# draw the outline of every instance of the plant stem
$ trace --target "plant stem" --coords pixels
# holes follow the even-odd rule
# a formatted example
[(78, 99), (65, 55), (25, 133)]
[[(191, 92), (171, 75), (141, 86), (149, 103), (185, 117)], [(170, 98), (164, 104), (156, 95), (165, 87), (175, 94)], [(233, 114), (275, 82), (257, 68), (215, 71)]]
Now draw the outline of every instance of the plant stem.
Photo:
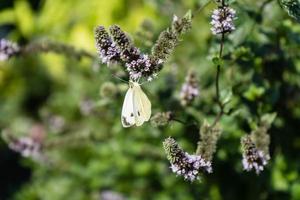
[[(221, 107), (222, 102), (220, 100), (219, 84), (219, 80), (220, 72), (221, 65), (219, 63), (217, 66), (216, 81), (216, 90), (217, 102)], [(224, 43), (225, 35), (226, 34), (222, 33), (220, 45), (219, 56), (219, 60), (223, 59), (222, 58)]]
[(188, 127), (190, 126), (194, 126), (198, 128), (198, 126), (197, 122), (193, 121), (195, 122), (191, 123), (185, 122), (181, 120), (176, 118), (172, 118), (171, 121), (174, 121), (182, 124)]
[(93, 54), (87, 51), (83, 50), (78, 50), (73, 47), (73, 46), (57, 42), (45, 40), (41, 41), (39, 41), (30, 43), (22, 48), (21, 53), (21, 55), (29, 55), (38, 53), (42, 53), (53, 52), (59, 54), (63, 54), (67, 56), (72, 57), (79, 60), (84, 57), (86, 57), (92, 59), (96, 59), (97, 57)]
[(175, 121), (184, 125), (186, 125), (186, 122), (183, 121), (179, 119), (173, 118), (170, 120)]
[[(219, 80), (220, 76), (221, 66), (219, 63), (217, 66), (216, 78), (216, 82), (215, 86), (216, 90), (216, 100), (218, 105), (220, 109), (220, 110), (215, 119), (211, 127), (213, 127), (217, 124), (224, 113), (224, 105), (221, 100), (220, 97)], [(219, 56), (219, 60), (223, 59), (222, 58), (223, 51), (224, 45), (225, 34), (223, 32), (222, 35), (220, 45)]]
[[(211, 127), (212, 128), (218, 123), (224, 113), (224, 106), (225, 106), (222, 102), (220, 98), (219, 80), (220, 76), (221, 66), (219, 63), (217, 66), (216, 78), (216, 82), (215, 86), (216, 90), (216, 100), (218, 105), (220, 109), (220, 110), (215, 119)], [(222, 59), (224, 46), (225, 35), (224, 31), (221, 36), (220, 46), (219, 51), (219, 61), (223, 60)], [(225, 6), (225, 0), (222, 0), (221, 4), (223, 5), (221, 6)]]

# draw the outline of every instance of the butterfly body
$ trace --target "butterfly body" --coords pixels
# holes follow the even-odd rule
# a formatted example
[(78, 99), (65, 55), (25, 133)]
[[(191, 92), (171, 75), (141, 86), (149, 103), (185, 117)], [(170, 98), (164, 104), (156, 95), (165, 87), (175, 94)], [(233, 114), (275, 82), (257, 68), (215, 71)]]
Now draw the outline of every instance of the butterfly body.
[(123, 127), (129, 127), (134, 125), (139, 126), (141, 126), (144, 122), (149, 120), (151, 115), (151, 103), (146, 95), (141, 88), (140, 84), (138, 82), (130, 81), (129, 84), (129, 88), (127, 92), (126, 93), (122, 109), (121, 120)]

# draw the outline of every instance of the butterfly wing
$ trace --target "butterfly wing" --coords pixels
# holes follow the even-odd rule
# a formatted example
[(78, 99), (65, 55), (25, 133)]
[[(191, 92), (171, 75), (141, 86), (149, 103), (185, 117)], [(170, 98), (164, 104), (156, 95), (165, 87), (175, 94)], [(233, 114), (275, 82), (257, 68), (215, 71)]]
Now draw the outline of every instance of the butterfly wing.
[(149, 120), (151, 115), (151, 103), (146, 95), (138, 84), (135, 84), (133, 88), (133, 108), (136, 124), (136, 126), (141, 126), (144, 122)]
[(123, 127), (128, 127), (133, 126), (136, 122), (134, 112), (134, 107), (133, 96), (134, 92), (132, 88), (130, 87), (126, 93), (122, 109), (121, 120)]

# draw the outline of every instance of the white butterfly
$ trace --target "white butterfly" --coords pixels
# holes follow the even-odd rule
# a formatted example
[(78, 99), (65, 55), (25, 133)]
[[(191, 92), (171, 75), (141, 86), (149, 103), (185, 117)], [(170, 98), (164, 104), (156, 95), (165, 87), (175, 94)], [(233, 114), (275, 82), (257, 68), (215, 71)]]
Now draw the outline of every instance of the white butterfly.
[(142, 90), (139, 83), (130, 80), (129, 83), (129, 88), (126, 94), (123, 105), (122, 109), (121, 120), (123, 127), (129, 127), (134, 125), (139, 126), (141, 126), (144, 122), (149, 120), (151, 115), (151, 103), (146, 95)]

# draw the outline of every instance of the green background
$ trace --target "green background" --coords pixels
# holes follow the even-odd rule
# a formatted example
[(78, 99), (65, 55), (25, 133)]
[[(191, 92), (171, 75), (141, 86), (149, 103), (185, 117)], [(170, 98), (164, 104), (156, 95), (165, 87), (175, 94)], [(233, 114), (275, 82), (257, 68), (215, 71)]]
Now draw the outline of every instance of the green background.
[[(218, 5), (211, 3), (194, 17), (192, 28), (184, 37), (156, 79), (142, 86), (152, 103), (152, 113), (173, 111), (178, 119), (187, 122), (187, 126), (173, 121), (166, 126), (157, 128), (146, 122), (142, 127), (122, 128), (120, 120), (121, 108), (127, 85), (111, 75), (116, 74), (126, 80), (127, 76), (121, 65), (108, 68), (97, 60), (86, 58), (79, 60), (72, 57), (53, 53), (46, 53), (15, 57), (5, 62), (0, 62), (0, 128), (17, 136), (29, 135), (32, 128), (38, 126), (43, 128), (48, 146), (44, 150), (47, 161), (38, 162), (24, 158), (9, 149), (4, 141), (0, 139), (0, 199), (31, 200), (78, 200), (101, 199), (100, 194), (104, 191), (113, 191), (129, 199), (181, 199), (185, 200), (196, 199), (247, 199), (251, 200), (256, 199), (300, 199), (300, 134), (300, 77), (300, 25), (283, 10), (277, 1), (271, 1), (263, 7), (260, 0), (241, 0), (233, 2), (232, 7), (237, 11), (236, 30), (226, 38), (220, 86), (223, 94), (232, 91), (233, 95), (229, 106), (233, 111), (230, 116), (224, 116), (221, 121), (223, 132), (218, 144), (218, 148), (213, 160), (213, 173), (205, 176), (199, 181), (190, 183), (172, 173), (162, 147), (162, 141), (169, 136), (174, 137), (185, 150), (191, 153), (196, 150), (196, 144), (199, 138), (198, 128), (205, 119), (212, 122), (218, 110), (215, 100), (214, 85), (216, 69), (211, 59), (217, 55), (219, 39), (211, 34), (209, 22), (212, 11)], [(117, 24), (133, 38), (136, 45), (148, 53), (160, 32), (170, 25), (173, 15), (183, 16), (189, 9), (193, 10), (206, 2), (202, 0), (91, 0), (87, 1), (77, 0), (1, 0), (0, 5), (0, 37), (4, 37), (23, 45), (43, 39), (61, 42), (96, 54), (93, 30), (95, 26)], [(277, 112), (277, 117), (270, 131), (271, 139), (270, 153), (271, 159), (266, 169), (259, 176), (252, 172), (242, 171), (240, 139), (245, 133), (250, 133), (260, 116), (271, 112)], [(191, 106), (185, 107), (180, 106), (179, 92), (187, 72), (191, 68), (196, 70), (199, 81), (200, 95)], [(82, 105), (87, 102), (93, 105), (92, 112), (82, 112)], [(62, 126), (53, 124), (54, 119), (62, 122)]]

